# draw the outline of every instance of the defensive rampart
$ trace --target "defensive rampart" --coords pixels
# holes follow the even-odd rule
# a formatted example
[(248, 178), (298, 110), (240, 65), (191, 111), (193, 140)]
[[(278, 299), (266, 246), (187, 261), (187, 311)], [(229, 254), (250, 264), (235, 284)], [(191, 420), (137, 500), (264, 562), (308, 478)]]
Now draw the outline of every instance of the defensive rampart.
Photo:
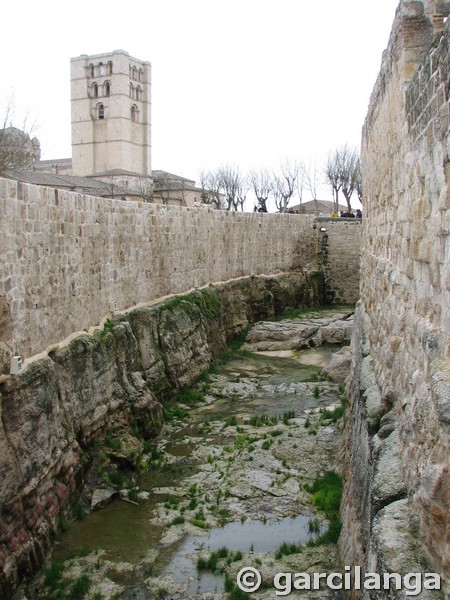
[(353, 371), (349, 380), (350, 410), (347, 416), (344, 472), (346, 480), (343, 508), (342, 560), (344, 564), (362, 564), (372, 572), (417, 572), (434, 571), (449, 576), (449, 489), (450, 362), (449, 353), (450, 309), (450, 210), (450, 164), (448, 144), (449, 112), (449, 26), (443, 26), (447, 2), (404, 2), (399, 5), (363, 131), (362, 160), (364, 199), (364, 218), (361, 270), (361, 301), (357, 307), (352, 345), (354, 354)]
[[(0, 364), (6, 372), (12, 352), (29, 357), (77, 332), (98, 324), (115, 305), (119, 311), (171, 294), (185, 292), (193, 288), (242, 276), (317, 269), (321, 233), (313, 227), (315, 217), (303, 215), (243, 213), (168, 206), (91, 197), (76, 193), (0, 180)], [(340, 252), (347, 256), (344, 274), (332, 268), (330, 285), (339, 280), (339, 299), (353, 305), (358, 298), (360, 225), (353, 228), (353, 243), (344, 235)], [(334, 252), (339, 245), (339, 231), (337, 222), (333, 227)]]

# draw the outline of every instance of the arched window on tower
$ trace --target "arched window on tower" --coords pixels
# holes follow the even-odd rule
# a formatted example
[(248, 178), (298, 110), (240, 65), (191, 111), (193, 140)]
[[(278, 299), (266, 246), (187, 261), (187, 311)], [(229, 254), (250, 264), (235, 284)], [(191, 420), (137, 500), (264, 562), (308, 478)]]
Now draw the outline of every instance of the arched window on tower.
[(137, 78), (137, 69), (135, 65), (133, 68), (133, 80), (136, 80)]
[(138, 85), (136, 89), (136, 99), (137, 101), (141, 101), (142, 99), (142, 90), (140, 86)]
[(104, 85), (104, 96), (110, 96), (110, 94), (111, 86), (109, 81), (106, 81)]
[(143, 81), (143, 71), (140, 67), (139, 72), (139, 81)]
[(96, 99), (98, 96), (98, 84), (95, 82), (92, 87), (93, 89), (93, 95)]
[(98, 119), (105, 119), (105, 109), (103, 104), (101, 103), (100, 103), (97, 108)]
[(136, 105), (132, 105), (131, 110), (131, 118), (132, 122), (138, 122), (138, 110)]
[(130, 89), (129, 94), (131, 96), (129, 97), (133, 99), (134, 90), (133, 85), (134, 84), (130, 83)]
[(112, 75), (113, 71), (113, 65), (112, 61), (109, 61), (107, 64), (107, 73), (108, 75)]
[(91, 63), (89, 66), (89, 72), (91, 78), (92, 76), (92, 79), (95, 75), (94, 65)]
[(101, 61), (98, 65), (98, 70), (99, 76), (104, 76), (105, 74), (105, 68), (103, 63)]

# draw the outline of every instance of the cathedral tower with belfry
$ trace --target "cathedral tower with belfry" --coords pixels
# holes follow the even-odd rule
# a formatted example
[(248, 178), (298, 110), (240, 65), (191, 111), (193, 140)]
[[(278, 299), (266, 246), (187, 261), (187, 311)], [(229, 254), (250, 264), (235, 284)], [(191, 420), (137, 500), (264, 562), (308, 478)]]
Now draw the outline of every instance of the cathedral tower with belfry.
[(151, 64), (132, 57), (124, 50), (116, 50), (112, 52), (94, 55), (83, 55), (71, 59), (71, 119), (72, 141), (72, 175), (135, 175), (143, 177), (151, 177)]

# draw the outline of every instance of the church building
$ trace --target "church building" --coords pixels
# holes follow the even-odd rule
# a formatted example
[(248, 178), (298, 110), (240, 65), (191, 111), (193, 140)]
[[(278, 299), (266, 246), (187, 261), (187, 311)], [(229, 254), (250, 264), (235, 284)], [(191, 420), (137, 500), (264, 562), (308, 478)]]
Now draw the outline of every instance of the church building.
[(71, 59), (71, 113), (72, 135), (72, 174), (81, 176), (117, 173), (118, 171), (143, 176), (151, 176), (151, 66), (149, 62), (145, 62), (132, 57), (124, 50), (117, 50), (110, 53), (90, 56), (84, 55)]
[(151, 63), (133, 57), (123, 50), (116, 50), (111, 52), (93, 55), (84, 54), (71, 59), (71, 117), (72, 157), (66, 159), (36, 160), (26, 168), (10, 170), (9, 177), (28, 183), (72, 190), (98, 196), (122, 199), (134, 199), (166, 204), (191, 205), (201, 202), (201, 189), (197, 188), (193, 180), (159, 170), (152, 172), (151, 137)]

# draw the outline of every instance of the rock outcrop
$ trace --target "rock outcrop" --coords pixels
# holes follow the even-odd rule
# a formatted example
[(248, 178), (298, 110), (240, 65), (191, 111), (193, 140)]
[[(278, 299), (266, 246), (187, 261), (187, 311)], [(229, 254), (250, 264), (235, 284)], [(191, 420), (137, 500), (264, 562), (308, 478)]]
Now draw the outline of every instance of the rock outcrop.
[(280, 322), (262, 322), (255, 325), (247, 336), (244, 348), (249, 350), (268, 351), (317, 347), (323, 344), (341, 344), (350, 342), (353, 324), (352, 311), (347, 310), (332, 316), (320, 315), (306, 319), (284, 320)]

